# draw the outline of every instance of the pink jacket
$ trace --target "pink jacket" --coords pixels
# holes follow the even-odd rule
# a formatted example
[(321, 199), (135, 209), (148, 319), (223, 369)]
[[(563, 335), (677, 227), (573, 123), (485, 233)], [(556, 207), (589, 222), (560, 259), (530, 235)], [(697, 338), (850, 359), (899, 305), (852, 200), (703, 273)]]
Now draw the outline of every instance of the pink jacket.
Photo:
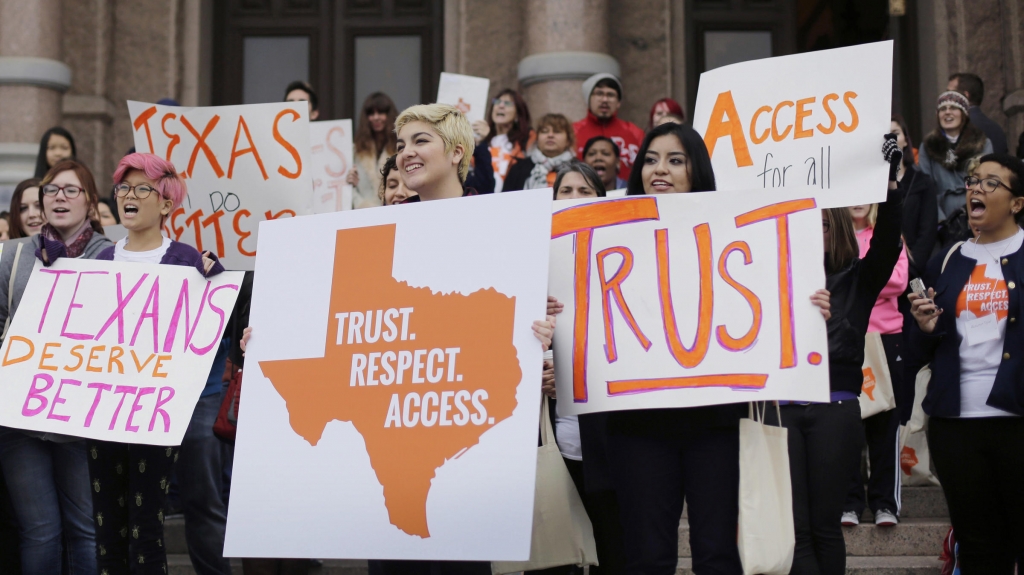
[[(908, 285), (909, 267), (905, 246), (900, 255), (892, 275), (876, 301), (870, 317), (868, 331), (884, 334), (896, 334), (902, 332), (903, 322), (903, 317), (898, 308), (898, 298), (902, 296)], [(873, 228), (866, 228), (855, 233), (859, 242), (860, 257), (864, 257), (868, 250), (870, 241), (873, 235)]]

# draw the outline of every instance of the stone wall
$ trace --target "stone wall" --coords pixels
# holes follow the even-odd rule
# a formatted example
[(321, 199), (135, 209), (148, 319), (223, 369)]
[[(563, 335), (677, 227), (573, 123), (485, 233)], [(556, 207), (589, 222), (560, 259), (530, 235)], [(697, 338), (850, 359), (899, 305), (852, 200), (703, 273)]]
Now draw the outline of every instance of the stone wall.
[(934, 102), (940, 92), (945, 90), (950, 73), (971, 72), (980, 76), (985, 84), (985, 96), (981, 107), (985, 114), (1004, 128), (1011, 153), (1016, 152), (1018, 135), (1024, 130), (1024, 0), (937, 0), (931, 4), (922, 2), (921, 21), (920, 63), (922, 68), (922, 93), (920, 113), (926, 133), (935, 127)]

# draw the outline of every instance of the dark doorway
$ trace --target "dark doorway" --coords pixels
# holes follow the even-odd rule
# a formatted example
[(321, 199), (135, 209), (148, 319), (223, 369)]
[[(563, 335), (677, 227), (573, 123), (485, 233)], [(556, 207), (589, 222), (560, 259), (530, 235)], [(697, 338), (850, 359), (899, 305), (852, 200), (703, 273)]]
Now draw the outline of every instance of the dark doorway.
[(320, 119), (353, 118), (365, 95), (378, 90), (389, 93), (400, 107), (433, 100), (443, 63), (443, 0), (218, 0), (215, 4), (214, 26), (213, 93), (214, 106), (283, 100), (285, 87), (292, 79), (309, 81), (319, 95)]

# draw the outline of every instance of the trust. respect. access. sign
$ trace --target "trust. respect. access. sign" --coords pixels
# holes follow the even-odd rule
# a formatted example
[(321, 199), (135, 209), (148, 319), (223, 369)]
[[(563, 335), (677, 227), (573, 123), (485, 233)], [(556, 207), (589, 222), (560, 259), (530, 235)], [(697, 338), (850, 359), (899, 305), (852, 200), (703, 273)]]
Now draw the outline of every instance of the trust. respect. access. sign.
[(120, 442), (159, 445), (180, 445), (199, 395), (203, 390), (242, 279), (242, 272), (224, 272), (208, 280), (190, 267), (60, 258), (49, 268), (37, 262), (0, 353), (0, 426)]
[(308, 109), (306, 102), (290, 102), (236, 106), (187, 108), (128, 101), (137, 151), (155, 154), (172, 162), (187, 184), (188, 196), (184, 204), (172, 213), (164, 225), (164, 234), (173, 239), (216, 254), (227, 269), (250, 270), (254, 268), (259, 221), (313, 214)]
[(692, 127), (703, 136), (711, 158), (719, 191), (790, 188), (808, 186), (821, 190), (817, 195), (822, 208), (885, 202), (889, 169), (880, 152), (883, 135), (890, 131), (892, 87), (892, 41), (744, 62), (702, 73)]

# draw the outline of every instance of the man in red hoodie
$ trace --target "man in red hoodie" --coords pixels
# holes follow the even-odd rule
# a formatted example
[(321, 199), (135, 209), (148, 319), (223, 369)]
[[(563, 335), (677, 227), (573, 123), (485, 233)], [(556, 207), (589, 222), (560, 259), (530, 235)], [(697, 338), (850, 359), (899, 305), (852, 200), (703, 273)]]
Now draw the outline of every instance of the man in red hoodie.
[(619, 173), (619, 178), (627, 181), (645, 132), (634, 124), (618, 118), (617, 113), (621, 105), (622, 97), (622, 88), (620, 80), (614, 74), (600, 73), (592, 76), (583, 83), (583, 94), (588, 100), (588, 112), (586, 117), (573, 125), (576, 137), (578, 158), (583, 160), (583, 147), (589, 139), (598, 136), (610, 137), (619, 147), (621, 158)]

